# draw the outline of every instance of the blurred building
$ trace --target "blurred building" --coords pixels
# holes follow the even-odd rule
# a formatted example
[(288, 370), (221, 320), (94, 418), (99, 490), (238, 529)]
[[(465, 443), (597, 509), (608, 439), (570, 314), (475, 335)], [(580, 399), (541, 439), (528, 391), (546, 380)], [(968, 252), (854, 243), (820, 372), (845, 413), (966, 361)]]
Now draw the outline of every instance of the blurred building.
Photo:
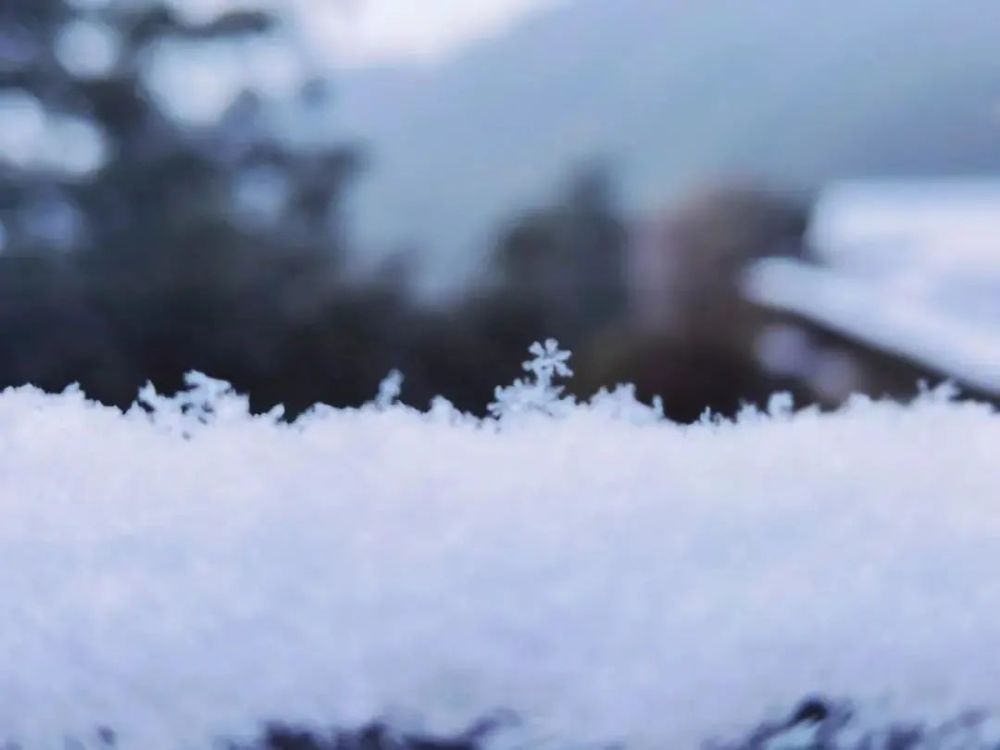
[(1000, 181), (848, 182), (830, 185), (814, 195), (780, 193), (751, 184), (719, 186), (696, 193), (635, 229), (628, 256), (629, 318), (625, 332), (603, 338), (595, 356), (594, 383), (634, 381), (644, 396), (663, 395), (668, 415), (683, 420), (695, 418), (705, 407), (731, 414), (744, 402), (763, 403), (775, 390), (790, 390), (798, 402), (834, 407), (854, 393), (901, 398), (912, 398), (922, 381), (933, 385), (949, 379), (970, 396), (1000, 402)]
[(775, 315), (742, 295), (742, 275), (750, 263), (778, 252), (795, 258), (802, 250), (808, 207), (807, 199), (750, 184), (725, 183), (694, 192), (676, 205), (634, 229), (627, 256), (628, 317), (618, 329), (602, 332), (578, 362), (583, 393), (618, 382), (634, 383), (641, 398), (662, 397), (667, 416), (680, 421), (696, 420), (707, 408), (716, 413), (733, 414), (746, 402), (763, 403), (776, 390), (791, 390), (804, 401), (809, 395), (799, 390), (796, 378), (776, 377), (758, 365), (753, 344), (758, 334)]
[(830, 186), (820, 194), (811, 214), (804, 259), (772, 258), (753, 263), (744, 285), (747, 298), (785, 319), (763, 330), (757, 340), (758, 354), (764, 367), (808, 380), (820, 394), (835, 400), (852, 391), (897, 393), (911, 387), (915, 379), (951, 380), (971, 394), (994, 400), (1000, 399), (1000, 180), (847, 182)]
[(750, 261), (778, 254), (794, 257), (801, 254), (809, 206), (807, 197), (749, 183), (745, 184), (722, 184), (694, 191), (678, 204), (638, 226), (630, 246), (628, 269), (632, 323), (640, 331), (656, 332), (668, 330), (677, 335), (705, 337), (709, 328), (716, 332), (721, 328), (730, 329), (752, 313), (739, 289), (743, 272)]

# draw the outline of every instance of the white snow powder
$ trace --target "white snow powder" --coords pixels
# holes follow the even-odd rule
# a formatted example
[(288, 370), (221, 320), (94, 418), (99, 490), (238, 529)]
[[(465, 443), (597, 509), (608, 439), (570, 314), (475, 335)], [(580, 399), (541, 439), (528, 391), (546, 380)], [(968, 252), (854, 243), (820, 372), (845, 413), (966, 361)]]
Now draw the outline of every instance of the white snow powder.
[(433, 731), (451, 732), (499, 708), (516, 711), (520, 726), (496, 739), (497, 746), (552, 748), (620, 740), (635, 748), (684, 748), (735, 731), (814, 692), (843, 696), (880, 715), (932, 717), (972, 706), (1000, 706), (1000, 418), (987, 407), (931, 393), (906, 406), (855, 400), (839, 413), (794, 412), (779, 398), (768, 415), (747, 410), (735, 424), (709, 419), (690, 427), (670, 423), (623, 389), (582, 405), (569, 402), (551, 383), (565, 362), (543, 346), (549, 369), (535, 369), (526, 389), (532, 408), (513, 408), (514, 390), (498, 392), (500, 420), (464, 417), (439, 398), (427, 414), (397, 404), (398, 376), (385, 387), (379, 404), (357, 410), (317, 409), (291, 425), (248, 413), (246, 401), (203, 376), (175, 400), (143, 392), (144, 404), (125, 414), (90, 402), (77, 390), (50, 396), (28, 387), (0, 394), (0, 737), (33, 748), (64, 748), (67, 736), (91, 744), (98, 726), (114, 727), (122, 748), (208, 748), (213, 739), (251, 735), (265, 719), (350, 727), (378, 716)]

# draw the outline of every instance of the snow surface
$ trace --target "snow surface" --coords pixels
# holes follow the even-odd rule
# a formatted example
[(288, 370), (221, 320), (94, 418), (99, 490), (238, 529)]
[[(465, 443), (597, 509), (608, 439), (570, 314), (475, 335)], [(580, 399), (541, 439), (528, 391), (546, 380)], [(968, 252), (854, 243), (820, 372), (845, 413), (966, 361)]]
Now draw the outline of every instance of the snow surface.
[(693, 427), (669, 423), (625, 390), (579, 405), (562, 396), (554, 382), (567, 368), (556, 347), (536, 347), (526, 383), (499, 390), (494, 419), (480, 420), (459, 414), (440, 398), (426, 414), (398, 405), (399, 375), (384, 383), (377, 401), (359, 410), (318, 408), (292, 424), (247, 413), (247, 402), (216, 381), (193, 375), (191, 391), (169, 400), (148, 389), (128, 414), (87, 401), (77, 390), (51, 396), (27, 387), (0, 394), (0, 735), (27, 748), (67, 748), (67, 738), (95, 747), (98, 726), (114, 727), (121, 748), (208, 748), (214, 739), (249, 737), (267, 719), (350, 727), (383, 716), (402, 726), (449, 733), (501, 708), (517, 713), (519, 724), (495, 738), (495, 747), (562, 748), (620, 741), (633, 748), (685, 748), (737, 732), (815, 692), (847, 697), (871, 715), (930, 719), (972, 707), (1000, 708), (1000, 469), (1000, 417), (986, 406), (952, 401), (940, 388), (907, 406), (856, 399), (838, 413), (792, 412), (786, 398), (775, 397), (767, 415), (747, 409), (736, 423), (707, 419)]

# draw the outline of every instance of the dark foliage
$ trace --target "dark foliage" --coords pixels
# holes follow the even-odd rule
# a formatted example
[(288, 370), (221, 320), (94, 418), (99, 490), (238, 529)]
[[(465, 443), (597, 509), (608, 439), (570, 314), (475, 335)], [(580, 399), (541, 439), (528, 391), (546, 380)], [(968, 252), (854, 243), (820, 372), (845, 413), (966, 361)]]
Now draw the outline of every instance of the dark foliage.
[(1000, 746), (1000, 739), (983, 732), (984, 724), (992, 717), (988, 711), (974, 710), (963, 713), (941, 724), (888, 722), (883, 725), (858, 727), (854, 711), (849, 703), (821, 697), (812, 697), (806, 699), (785, 718), (761, 723), (744, 737), (734, 741), (706, 743), (705, 750), (839, 750), (937, 750), (941, 748), (966, 748), (970, 750), (994, 750)]
[[(987, 711), (971, 710), (939, 724), (889, 722), (875, 726), (858, 726), (855, 714), (849, 702), (814, 696), (805, 699), (784, 718), (763, 722), (741, 738), (730, 741), (710, 741), (703, 744), (704, 750), (856, 750), (937, 750), (941, 748), (965, 748), (969, 750), (996, 750), (1000, 745), (997, 737), (989, 735), (983, 728), (992, 715)], [(445, 738), (425, 736), (396, 731), (384, 723), (376, 722), (354, 731), (335, 731), (324, 735), (282, 724), (271, 724), (251, 747), (236, 747), (232, 750), (479, 750), (491, 736), (511, 723), (512, 717), (502, 715), (479, 723), (455, 737)]]
[[(998, 750), (1000, 739), (987, 725), (998, 718), (994, 712), (978, 709), (966, 711), (945, 722), (900, 722), (891, 719), (879, 724), (875, 717), (869, 717), (862, 726), (850, 702), (821, 696), (811, 696), (804, 699), (784, 717), (764, 721), (738, 738), (730, 740), (708, 740), (702, 744), (703, 750), (942, 750), (947, 747), (967, 750)], [(518, 718), (509, 711), (501, 711), (476, 722), (451, 737), (398, 729), (384, 721), (376, 720), (355, 729), (338, 728), (319, 730), (289, 723), (273, 722), (266, 724), (255, 739), (248, 742), (220, 739), (215, 745), (226, 750), (483, 750), (497, 734), (518, 725)], [(95, 730), (96, 745), (110, 750), (120, 746), (118, 733), (103, 725)], [(21, 750), (21, 745), (14, 740), (0, 744), (4, 750)], [(609, 750), (627, 750), (627, 744), (614, 743), (603, 746)], [(78, 740), (67, 738), (67, 747), (84, 747)], [(577, 747), (571, 738), (566, 738), (566, 748)]]
[(398, 731), (383, 722), (374, 722), (352, 731), (337, 730), (324, 734), (284, 724), (274, 723), (267, 726), (259, 739), (249, 746), (231, 745), (231, 750), (479, 750), (490, 735), (512, 722), (512, 718), (504, 713), (480, 721), (453, 737), (437, 737), (418, 733)]
[[(1000, 745), (997, 738), (983, 730), (991, 716), (989, 712), (977, 710), (967, 711), (948, 721), (936, 724), (920, 722), (902, 723), (889, 721), (877, 726), (857, 726), (857, 719), (850, 703), (819, 696), (807, 697), (783, 718), (763, 722), (739, 739), (704, 743), (703, 750), (937, 750), (941, 748), (965, 748), (969, 750), (996, 750)], [(375, 722), (353, 731), (334, 731), (323, 734), (284, 724), (270, 724), (250, 747), (233, 746), (232, 750), (478, 750), (496, 732), (511, 724), (512, 717), (502, 715), (478, 723), (465, 732), (450, 738), (432, 737), (396, 731), (385, 723)]]

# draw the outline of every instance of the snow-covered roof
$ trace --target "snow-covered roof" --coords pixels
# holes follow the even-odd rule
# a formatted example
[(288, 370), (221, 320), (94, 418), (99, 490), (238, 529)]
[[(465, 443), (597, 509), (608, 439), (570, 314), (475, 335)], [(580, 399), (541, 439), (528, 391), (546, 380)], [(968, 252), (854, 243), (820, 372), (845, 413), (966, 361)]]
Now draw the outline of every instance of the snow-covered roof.
[(853, 182), (834, 185), (822, 193), (816, 205), (807, 239), (816, 263), (770, 258), (753, 266), (745, 284), (748, 296), (766, 306), (794, 313), (878, 348), (903, 356), (985, 392), (1000, 394), (1000, 179), (996, 180), (945, 180), (929, 182)]

